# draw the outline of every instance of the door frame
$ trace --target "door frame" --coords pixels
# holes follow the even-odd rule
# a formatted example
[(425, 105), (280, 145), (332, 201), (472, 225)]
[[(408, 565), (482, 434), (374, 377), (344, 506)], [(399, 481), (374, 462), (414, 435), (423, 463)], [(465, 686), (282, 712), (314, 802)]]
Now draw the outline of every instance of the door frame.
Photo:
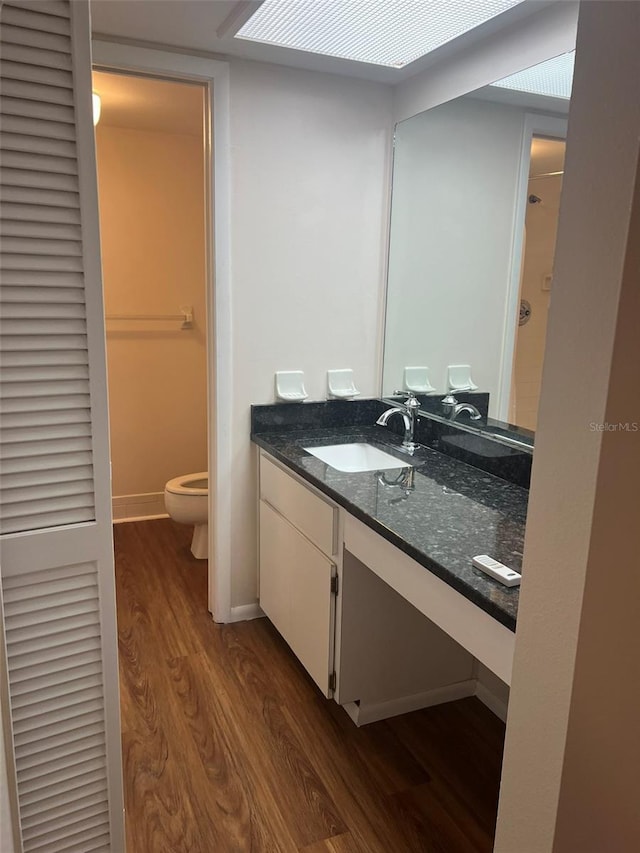
[(506, 294), (502, 349), (500, 363), (501, 367), (498, 394), (496, 418), (508, 423), (515, 358), (518, 324), (521, 276), (524, 244), (524, 231), (526, 215), (532, 138), (538, 136), (566, 139), (568, 122), (567, 118), (540, 113), (526, 113), (524, 117), (519, 171), (516, 186), (515, 209), (508, 288)]
[(205, 145), (206, 225), (207, 387), (209, 480), (209, 524), (208, 607), (216, 622), (231, 622), (231, 505), (229, 487), (231, 482), (232, 388), (230, 193), (230, 76), (228, 62), (160, 50), (93, 39), (92, 60), (94, 69), (122, 73), (129, 73), (202, 84), (206, 87)]

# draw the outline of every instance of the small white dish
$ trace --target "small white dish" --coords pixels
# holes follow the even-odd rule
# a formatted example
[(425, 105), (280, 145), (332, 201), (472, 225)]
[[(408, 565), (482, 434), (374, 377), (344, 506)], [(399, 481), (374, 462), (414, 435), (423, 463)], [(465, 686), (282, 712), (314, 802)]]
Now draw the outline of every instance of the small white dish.
[(298, 371), (279, 371), (275, 373), (275, 393), (277, 399), (288, 402), (300, 402), (304, 400), (308, 397), (304, 384), (304, 371), (296, 370)]
[(328, 396), (339, 399), (350, 399), (361, 394), (354, 384), (352, 369), (336, 369), (327, 371), (327, 384)]

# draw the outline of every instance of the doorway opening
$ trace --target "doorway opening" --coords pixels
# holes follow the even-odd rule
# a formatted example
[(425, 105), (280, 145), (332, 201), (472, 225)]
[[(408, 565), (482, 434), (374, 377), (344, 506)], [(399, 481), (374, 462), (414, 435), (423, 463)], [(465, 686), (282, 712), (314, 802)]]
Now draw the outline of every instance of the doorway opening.
[(205, 91), (202, 85), (95, 70), (92, 90), (100, 99), (100, 120), (95, 126), (107, 347), (113, 506), (114, 522), (156, 518), (166, 514), (164, 484), (191, 473), (208, 472), (206, 287), (207, 279), (205, 172)]

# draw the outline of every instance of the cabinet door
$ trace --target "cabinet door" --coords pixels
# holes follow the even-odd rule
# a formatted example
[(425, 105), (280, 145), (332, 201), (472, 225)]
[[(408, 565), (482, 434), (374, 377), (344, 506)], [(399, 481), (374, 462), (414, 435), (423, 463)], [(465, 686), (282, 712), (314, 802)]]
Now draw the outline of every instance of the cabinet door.
[(260, 501), (260, 605), (282, 635), (325, 696), (329, 696), (329, 677), (332, 667), (334, 616), (334, 599), (331, 592), (331, 579), (336, 570), (335, 564), (324, 555), (284, 518), (263, 501)]
[(287, 642), (291, 645), (291, 587), (290, 578), (292, 567), (292, 562), (289, 556), (292, 550), (290, 542), (291, 535), (288, 524), (264, 501), (260, 501), (260, 511), (259, 528), (260, 536), (259, 559), (260, 574), (259, 581), (259, 596), (260, 606)]

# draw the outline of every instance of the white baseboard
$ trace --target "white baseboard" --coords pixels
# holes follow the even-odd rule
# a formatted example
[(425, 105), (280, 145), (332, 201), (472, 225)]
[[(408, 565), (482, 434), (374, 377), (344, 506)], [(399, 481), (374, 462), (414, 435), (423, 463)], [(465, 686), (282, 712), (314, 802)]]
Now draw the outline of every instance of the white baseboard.
[(476, 691), (476, 681), (471, 679), (466, 681), (460, 682), (409, 696), (373, 703), (348, 703), (342, 706), (357, 726), (361, 726), (384, 719), (439, 704), (456, 700), (474, 695)]
[(113, 522), (147, 520), (168, 517), (165, 508), (163, 491), (154, 493), (149, 493), (115, 496), (112, 499)]
[(264, 617), (265, 615), (261, 609), (258, 602), (252, 604), (237, 606), (231, 608), (229, 622), (234, 622), (251, 620)]
[(508, 704), (503, 700), (497, 696), (484, 684), (480, 681), (476, 682), (475, 696), (490, 710), (504, 722), (506, 723)]
[(130, 522), (147, 521), (161, 519), (167, 519), (171, 516), (165, 513), (162, 514), (152, 515), (135, 516), (123, 518), (113, 518), (112, 520), (113, 524), (130, 523)]

